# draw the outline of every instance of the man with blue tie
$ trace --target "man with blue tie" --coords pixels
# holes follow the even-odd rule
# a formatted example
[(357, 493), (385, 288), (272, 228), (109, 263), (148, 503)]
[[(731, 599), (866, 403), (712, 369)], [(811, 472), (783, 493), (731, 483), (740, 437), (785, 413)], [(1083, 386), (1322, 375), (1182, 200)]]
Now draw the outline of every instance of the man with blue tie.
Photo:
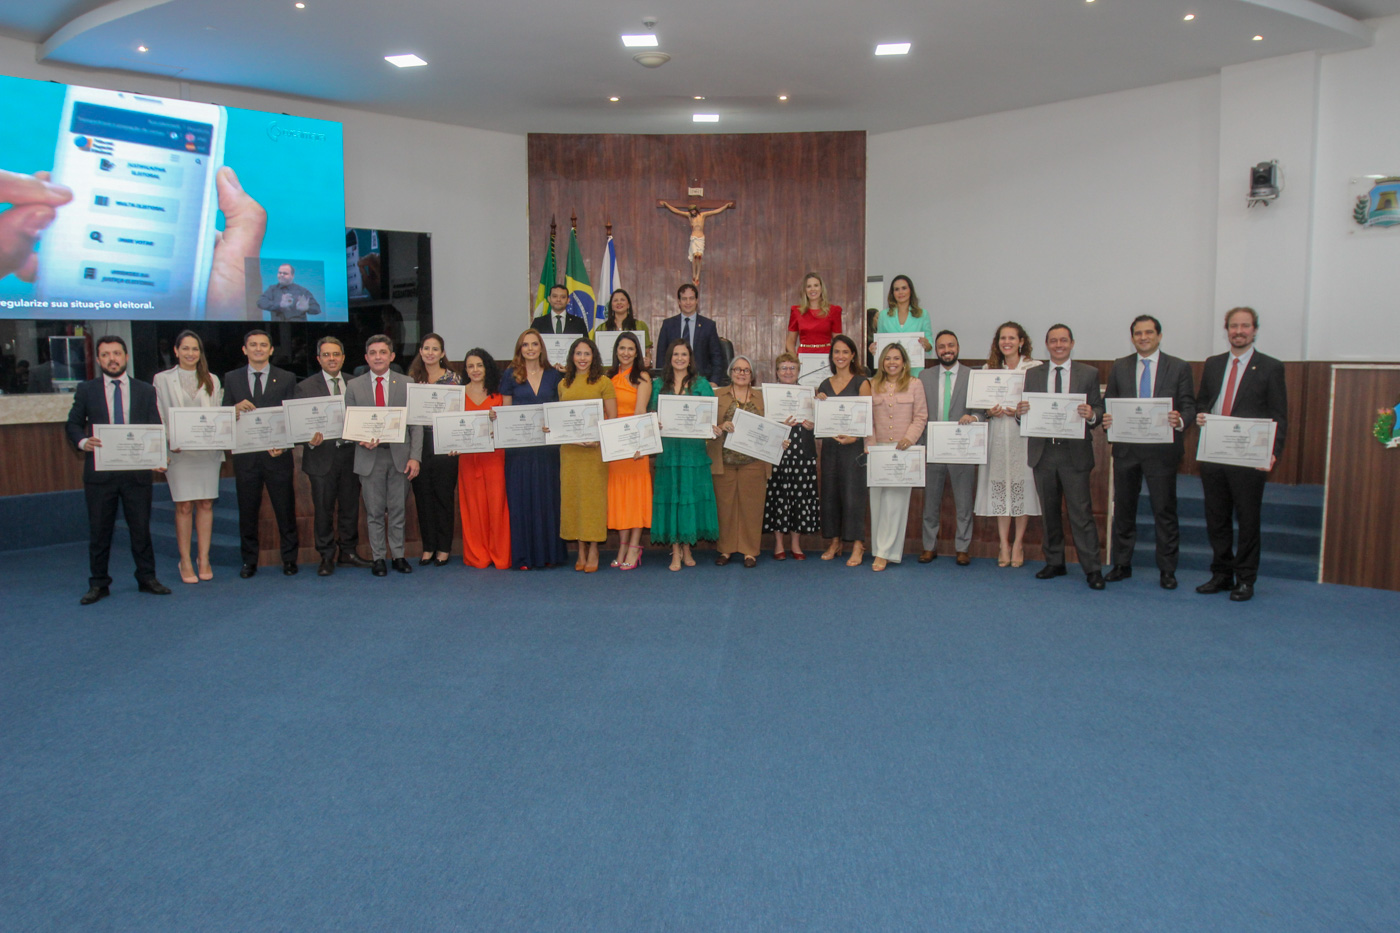
[(663, 321), (657, 336), (657, 364), (665, 365), (670, 347), (676, 340), (683, 340), (691, 347), (694, 366), (698, 372), (714, 385), (727, 384), (727, 368), (724, 349), (715, 323), (712, 319), (698, 313), (698, 288), (688, 282), (678, 288), (677, 296), (679, 313)]
[[(1169, 590), (1177, 588), (1176, 571), (1179, 547), (1179, 529), (1177, 509), (1177, 473), (1184, 452), (1183, 431), (1196, 414), (1190, 364), (1160, 351), (1161, 325), (1155, 317), (1142, 313), (1130, 325), (1131, 338), (1137, 352), (1114, 361), (1107, 382), (1104, 398), (1170, 398), (1173, 404), (1167, 419), (1174, 432), (1171, 443), (1113, 443), (1114, 517), (1110, 542), (1110, 571), (1105, 575), (1106, 582), (1117, 582), (1132, 576), (1132, 557), (1136, 543), (1137, 510), (1141, 487), (1145, 479), (1155, 524), (1156, 556), (1160, 586)], [(1104, 414), (1104, 427), (1112, 427), (1112, 415)]]

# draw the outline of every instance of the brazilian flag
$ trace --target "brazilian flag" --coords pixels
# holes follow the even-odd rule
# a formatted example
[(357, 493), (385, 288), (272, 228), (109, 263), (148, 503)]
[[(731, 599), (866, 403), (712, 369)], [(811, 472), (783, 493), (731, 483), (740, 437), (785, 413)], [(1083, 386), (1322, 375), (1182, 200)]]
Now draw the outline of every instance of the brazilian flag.
[(568, 314), (581, 317), (591, 329), (594, 320), (595, 298), (577, 240), (576, 228), (571, 230), (570, 245), (566, 263), (565, 284), (569, 291)]
[(547, 299), (549, 292), (558, 282), (557, 270), (555, 258), (555, 234), (551, 232), (548, 250), (537, 288), (536, 300), (531, 318), (540, 316), (550, 313)]

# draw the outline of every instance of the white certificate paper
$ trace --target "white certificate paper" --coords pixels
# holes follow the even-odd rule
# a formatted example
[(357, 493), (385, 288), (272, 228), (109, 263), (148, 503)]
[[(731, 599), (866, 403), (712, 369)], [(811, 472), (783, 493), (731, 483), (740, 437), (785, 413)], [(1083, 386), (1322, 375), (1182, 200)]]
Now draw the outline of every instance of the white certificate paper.
[(765, 417), (781, 422), (793, 416), (800, 421), (812, 421), (815, 416), (815, 389), (811, 386), (770, 383), (761, 387), (764, 399)]
[(799, 372), (798, 383), (816, 388), (831, 374), (829, 358), (827, 354), (815, 353), (799, 353)]
[(433, 454), (457, 454), (490, 452), (495, 449), (489, 409), (483, 411), (463, 411), (441, 414), (435, 417), (433, 423)]
[(505, 406), (496, 409), (497, 417), (493, 424), (493, 436), (495, 447), (499, 449), (546, 446), (545, 419), (543, 404)]
[(345, 416), (344, 395), (338, 397), (328, 396), (286, 400), (282, 404), (287, 420), (287, 431), (292, 443), (309, 443), (317, 432), (321, 433), (323, 441), (341, 439)]
[(1025, 378), (1025, 371), (995, 370), (970, 370), (967, 391), (967, 408), (972, 409), (989, 409), (998, 405), (1005, 407), (1017, 405), (1021, 400)]
[(235, 426), (235, 445), (232, 451), (237, 454), (286, 449), (292, 446), (287, 430), (285, 410), (279, 407), (259, 408), (245, 412), (237, 419)]
[(734, 431), (725, 435), (724, 447), (774, 465), (781, 460), (784, 450), (784, 443), (789, 437), (791, 427), (736, 407), (733, 416)]
[(234, 425), (236, 418), (236, 409), (232, 407), (174, 407), (167, 410), (168, 434), (171, 449), (185, 451), (212, 450), (231, 450), (234, 445)]
[(984, 422), (961, 424), (955, 421), (929, 422), (926, 440), (927, 462), (950, 464), (986, 464), (988, 448), (988, 425)]
[(1256, 468), (1268, 468), (1272, 455), (1277, 423), (1270, 419), (1253, 419), (1207, 415), (1205, 423), (1199, 430), (1197, 461)]
[(166, 433), (163, 424), (150, 425), (125, 424), (121, 425), (93, 425), (93, 437), (101, 441), (101, 446), (93, 448), (95, 471), (149, 470), (166, 468), (168, 464)]
[(658, 417), (661, 427), (661, 436), (675, 438), (697, 438), (709, 440), (715, 436), (713, 430), (717, 422), (717, 399), (708, 396), (676, 395), (661, 394), (658, 398)]
[(568, 366), (568, 352), (573, 342), (581, 336), (577, 334), (556, 334), (542, 333), (541, 338), (550, 364)]
[(604, 367), (611, 367), (614, 356), (614, 348), (619, 338), (625, 334), (631, 333), (642, 346), (642, 352), (645, 353), (647, 346), (646, 338), (641, 331), (609, 331), (597, 330), (594, 334), (594, 341), (598, 348), (601, 362)]
[(1022, 393), (1022, 401), (1030, 402), (1030, 409), (1021, 416), (1020, 436), (1065, 439), (1083, 439), (1085, 435), (1085, 419), (1078, 414), (1078, 406), (1086, 402), (1086, 395), (1082, 393)]
[(630, 459), (637, 453), (646, 456), (662, 453), (661, 436), (658, 417), (655, 412), (607, 420), (599, 426), (599, 439), (603, 462)]
[(428, 426), (433, 425), (433, 419), (436, 415), (451, 412), (461, 412), (464, 408), (466, 387), (462, 385), (409, 383), (407, 387), (408, 424)]
[(922, 487), (925, 483), (925, 470), (926, 454), (923, 446), (912, 446), (902, 451), (891, 445), (870, 446), (867, 457), (867, 486), (872, 487)]
[(852, 396), (848, 397), (834, 397), (815, 401), (814, 434), (819, 438), (842, 436), (863, 437), (870, 435), (873, 421), (872, 399), (868, 396)]
[(1133, 443), (1168, 444), (1173, 442), (1175, 431), (1169, 423), (1168, 416), (1172, 409), (1172, 398), (1112, 398), (1105, 400), (1106, 412), (1112, 416), (1112, 423), (1107, 430), (1107, 440), (1111, 443)]
[(405, 441), (407, 426), (407, 409), (403, 407), (350, 406), (346, 408), (342, 439), (360, 442), (401, 443)]
[(603, 401), (599, 399), (544, 403), (545, 424), (548, 428), (545, 439), (547, 446), (598, 442), (598, 426), (604, 419)]
[(909, 358), (910, 367), (923, 367), (925, 362), (925, 351), (921, 342), (922, 335), (914, 333), (879, 333), (874, 336), (874, 342), (876, 346), (875, 361), (878, 369), (887, 345), (898, 343), (903, 346)]

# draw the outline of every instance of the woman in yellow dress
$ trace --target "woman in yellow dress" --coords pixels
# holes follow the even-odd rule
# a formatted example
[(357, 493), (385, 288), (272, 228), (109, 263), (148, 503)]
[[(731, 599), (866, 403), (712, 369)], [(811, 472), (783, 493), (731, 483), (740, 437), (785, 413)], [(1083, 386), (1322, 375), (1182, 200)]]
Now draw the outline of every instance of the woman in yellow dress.
[[(560, 445), (560, 538), (577, 542), (576, 571), (597, 572), (599, 560), (599, 544), (608, 539), (607, 518), (608, 466), (602, 459), (598, 442)], [(570, 347), (567, 370), (558, 387), (559, 401), (603, 400), (604, 418), (617, 418), (617, 406), (614, 383), (605, 376), (596, 345), (588, 337), (579, 337)]]

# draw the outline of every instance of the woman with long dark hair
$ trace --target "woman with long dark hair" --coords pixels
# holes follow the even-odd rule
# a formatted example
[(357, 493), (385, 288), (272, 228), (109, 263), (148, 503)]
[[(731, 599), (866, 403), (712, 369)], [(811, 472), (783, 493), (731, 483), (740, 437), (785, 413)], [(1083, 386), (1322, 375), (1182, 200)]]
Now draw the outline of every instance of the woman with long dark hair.
[(647, 357), (646, 350), (651, 341), (647, 324), (635, 317), (635, 310), (629, 293), (623, 289), (619, 288), (613, 291), (608, 301), (606, 319), (595, 329), (601, 331), (627, 331), (638, 335), (643, 347), (643, 354), (639, 359), (644, 364)]
[[(458, 478), (458, 495), (461, 514), (463, 563), (476, 568), (494, 567), (507, 570), (511, 565), (510, 517), (507, 502), (505, 472), (505, 451), (498, 449), (483, 453), (464, 453), (457, 456)], [(497, 364), (488, 352), (480, 348), (472, 348), (463, 360), (466, 385), (464, 405), (466, 411), (488, 411), (502, 405), (502, 398), (498, 391), (500, 376)]]
[[(619, 531), (619, 553), (612, 566), (625, 570), (634, 569), (640, 562), (642, 555), (641, 537), (643, 529), (652, 525), (652, 482), (650, 457), (638, 454), (631, 459), (608, 462), (607, 506), (607, 527)], [(629, 417), (638, 413), (639, 406), (644, 410), (652, 394), (652, 380), (643, 367), (642, 341), (632, 333), (628, 332), (619, 337), (614, 346), (613, 363), (607, 374), (613, 384), (616, 397), (618, 417)]]
[[(1023, 541), (1029, 516), (1042, 514), (1032, 471), (1027, 464), (1027, 441), (1019, 433), (1016, 404), (988, 409), (988, 462), (979, 469), (974, 514), (996, 517), (999, 537), (998, 566), (1020, 567), (1024, 564)], [(1012, 320), (1000, 325), (994, 335), (985, 369), (1001, 369), (1023, 372), (1041, 363), (1031, 357), (1033, 346), (1030, 338), (1022, 326)], [(1014, 523), (1014, 541), (1010, 534)]]
[[(607, 513), (608, 467), (602, 460), (598, 441), (560, 445), (560, 536), (577, 543), (576, 571), (597, 572), (599, 562), (599, 545), (608, 538)], [(566, 373), (558, 387), (559, 401), (602, 400), (605, 420), (617, 416), (615, 390), (611, 379), (605, 377), (597, 348), (590, 338), (580, 337), (571, 344)]]
[[(851, 554), (846, 566), (859, 566), (863, 561), (866, 500), (866, 470), (864, 465), (862, 437), (840, 436), (821, 440), (821, 478), (820, 501), (822, 535), (831, 541), (821, 556), (823, 560), (833, 560), (841, 555), (847, 542), (851, 544)], [(853, 340), (846, 335), (837, 335), (833, 340), (828, 356), (831, 375), (819, 385), (815, 398), (869, 396), (871, 389), (863, 367), (857, 359), (858, 350)]]
[[(892, 281), (887, 297), (887, 309), (876, 316), (876, 333), (903, 333), (920, 334), (919, 340), (926, 353), (933, 350), (933, 333), (931, 315), (922, 308), (912, 282), (907, 275), (896, 275)], [(924, 367), (920, 364), (911, 367), (912, 374), (916, 379)], [(872, 341), (871, 348), (873, 354), (875, 345)]]
[[(421, 469), (412, 482), (422, 548), (419, 566), (433, 564), (444, 567), (448, 562), (452, 545), (456, 502), (458, 467), (453, 456), (435, 452), (433, 430), (430, 425), (423, 428), (423, 447)], [(445, 343), (440, 335), (430, 332), (420, 340), (419, 350), (409, 367), (408, 376), (414, 383), (453, 385), (462, 384), (459, 375), (446, 365)]]
[[(672, 544), (671, 572), (695, 564), (691, 548), (700, 540), (717, 540), (719, 534), (717, 509), (706, 441), (699, 438), (662, 438), (663, 451), (657, 457), (653, 488), (652, 543)], [(666, 365), (660, 377), (654, 381), (649, 410), (656, 412), (661, 395), (683, 395), (712, 397), (716, 394), (709, 382), (697, 373), (689, 345), (681, 338), (672, 342), (665, 355)]]
[[(190, 584), (214, 578), (209, 556), (213, 525), (213, 503), (219, 496), (219, 480), (224, 451), (184, 451), (172, 449), (169, 456), (167, 479), (172, 500), (175, 504), (175, 520), (180, 575), (183, 582)], [(170, 369), (156, 374), (153, 381), (162, 420), (169, 423), (169, 408), (220, 407), (223, 394), (219, 379), (209, 371), (201, 338), (193, 330), (183, 330), (172, 344), (177, 364)], [(191, 556), (191, 543), (197, 531), (197, 567)]]

